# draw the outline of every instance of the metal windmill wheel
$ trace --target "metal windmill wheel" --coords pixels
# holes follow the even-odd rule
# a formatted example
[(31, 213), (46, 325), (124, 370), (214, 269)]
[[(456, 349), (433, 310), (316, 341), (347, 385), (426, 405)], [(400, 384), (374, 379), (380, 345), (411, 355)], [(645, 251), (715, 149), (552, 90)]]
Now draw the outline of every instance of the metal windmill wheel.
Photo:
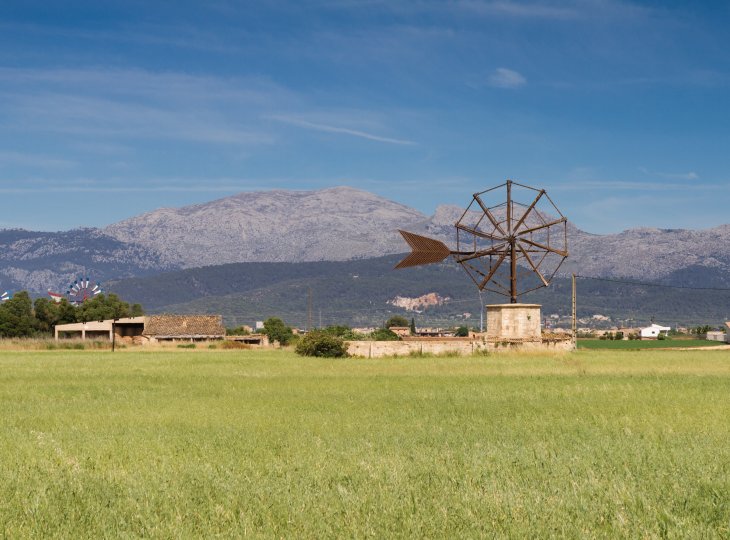
[(395, 267), (401, 268), (442, 261), (451, 255), (463, 267), (480, 290), (485, 290), (508, 296), (512, 303), (516, 303), (519, 296), (549, 284), (568, 255), (567, 230), (567, 220), (543, 189), (538, 189), (508, 180), (503, 184), (473, 195), (472, 201), (456, 223), (456, 249), (452, 250), (440, 241), (400, 230), (413, 251)]
[(75, 305), (80, 305), (85, 301), (92, 298), (97, 295), (102, 293), (103, 291), (99, 283), (93, 284), (89, 278), (80, 277), (71, 284), (66, 292), (69, 302)]

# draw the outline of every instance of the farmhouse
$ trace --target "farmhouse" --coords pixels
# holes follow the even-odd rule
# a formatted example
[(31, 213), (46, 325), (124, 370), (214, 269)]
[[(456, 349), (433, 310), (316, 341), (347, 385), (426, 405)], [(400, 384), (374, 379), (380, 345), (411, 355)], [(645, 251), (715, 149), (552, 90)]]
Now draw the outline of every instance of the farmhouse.
[(707, 332), (705, 336), (707, 340), (712, 341), (725, 342), (726, 335), (724, 331), (712, 330)]
[(666, 335), (671, 329), (670, 327), (666, 327), (655, 324), (650, 325), (652, 326), (646, 327), (641, 329), (640, 333), (641, 339), (656, 339), (660, 335)]
[(149, 316), (59, 325), (55, 326), (55, 335), (56, 341), (61, 337), (75, 337), (83, 339), (111, 339), (115, 335), (118, 340), (141, 344), (150, 343), (184, 341), (191, 342), (200, 341), (219, 340), (225, 338), (225, 329), (220, 315), (154, 315)]

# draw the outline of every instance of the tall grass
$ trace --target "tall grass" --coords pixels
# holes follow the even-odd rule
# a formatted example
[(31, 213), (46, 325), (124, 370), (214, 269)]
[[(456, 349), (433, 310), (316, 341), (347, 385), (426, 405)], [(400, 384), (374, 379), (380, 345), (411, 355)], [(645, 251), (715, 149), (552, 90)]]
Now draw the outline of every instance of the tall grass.
[(297, 357), (288, 351), (210, 350), (153, 352), (61, 351), (0, 353), (0, 527), (6, 537), (335, 537), (626, 537), (722, 538), (730, 535), (730, 354), (723, 351), (578, 352), (570, 355), (497, 355), (478, 357), (323, 360)]

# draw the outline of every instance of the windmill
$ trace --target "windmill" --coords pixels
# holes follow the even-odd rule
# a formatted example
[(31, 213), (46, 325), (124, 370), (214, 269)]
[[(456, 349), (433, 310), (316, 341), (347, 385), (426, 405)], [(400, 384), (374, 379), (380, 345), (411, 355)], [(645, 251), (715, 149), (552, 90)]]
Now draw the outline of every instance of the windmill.
[(80, 277), (71, 284), (66, 292), (69, 302), (75, 305), (80, 305), (85, 301), (92, 298), (97, 295), (102, 293), (103, 291), (99, 283), (93, 284), (89, 278)]
[[(507, 333), (539, 335), (539, 306), (532, 304), (517, 304), (519, 297), (536, 289), (548, 286), (568, 256), (567, 219), (560, 211), (544, 189), (538, 189), (508, 180), (502, 184), (473, 195), (471, 202), (455, 224), (456, 248), (452, 249), (439, 240), (404, 231), (399, 231), (413, 251), (395, 266), (404, 268), (440, 262), (451, 256), (464, 269), (480, 291), (488, 291), (508, 297), (514, 308), (533, 306), (524, 313), (515, 308), (505, 312), (506, 304), (488, 306), (495, 312), (511, 313), (511, 321), (501, 321), (500, 326), (513, 328)], [(531, 330), (514, 329), (522, 319), (530, 321)]]
[(6, 291), (1, 294), (0, 295), (0, 303), (3, 303), (11, 299), (12, 299), (12, 295), (7, 291)]

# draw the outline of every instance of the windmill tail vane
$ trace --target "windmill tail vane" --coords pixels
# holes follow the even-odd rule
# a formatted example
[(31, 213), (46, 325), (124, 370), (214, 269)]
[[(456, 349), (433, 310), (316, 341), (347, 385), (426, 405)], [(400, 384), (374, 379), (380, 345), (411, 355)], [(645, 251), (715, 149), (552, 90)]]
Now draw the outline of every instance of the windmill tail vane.
[(441, 241), (415, 234), (408, 231), (398, 230), (413, 251), (396, 265), (396, 269), (404, 268), (440, 262), (444, 260), (452, 254), (451, 250)]

